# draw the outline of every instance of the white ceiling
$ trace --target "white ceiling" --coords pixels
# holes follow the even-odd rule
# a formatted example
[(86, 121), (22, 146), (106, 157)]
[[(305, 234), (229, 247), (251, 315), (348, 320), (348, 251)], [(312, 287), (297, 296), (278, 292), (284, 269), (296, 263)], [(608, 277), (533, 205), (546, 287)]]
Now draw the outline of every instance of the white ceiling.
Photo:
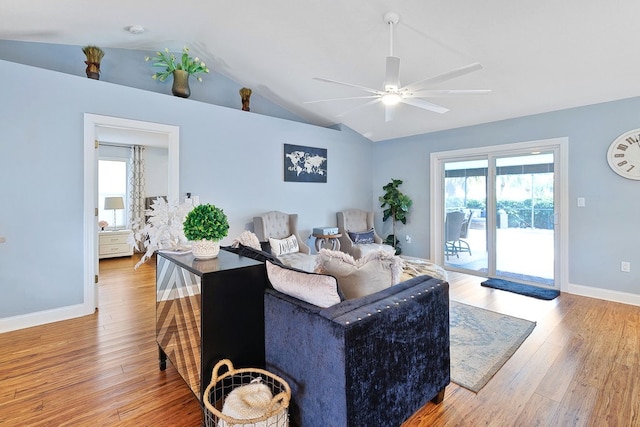
[[(0, 39), (148, 50), (155, 51), (167, 47), (178, 52), (186, 44), (214, 69), (313, 123), (325, 126), (340, 122), (375, 141), (476, 124), (640, 95), (640, 39), (637, 21), (640, 16), (639, 0), (290, 0), (177, 0), (110, 0), (96, 3), (83, 0), (31, 0), (0, 3)], [(382, 89), (386, 57), (389, 53), (389, 28), (382, 16), (391, 10), (401, 16), (394, 32), (394, 55), (401, 58), (400, 77), (402, 85), (479, 61), (484, 69), (433, 87), (451, 89), (492, 89), (491, 94), (429, 100), (451, 109), (443, 115), (400, 104), (393, 121), (385, 122), (382, 104), (369, 105), (338, 118), (338, 115), (367, 101), (340, 101), (329, 103), (304, 104), (310, 100), (367, 94), (357, 90), (311, 79), (321, 77)], [(147, 29), (142, 35), (131, 35), (126, 28), (138, 24)]]

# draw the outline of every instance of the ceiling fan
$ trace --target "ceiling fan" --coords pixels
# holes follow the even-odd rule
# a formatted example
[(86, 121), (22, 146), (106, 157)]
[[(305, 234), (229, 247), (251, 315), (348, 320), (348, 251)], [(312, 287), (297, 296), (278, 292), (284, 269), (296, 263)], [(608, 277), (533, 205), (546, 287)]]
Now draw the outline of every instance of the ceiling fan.
[[(385, 121), (392, 121), (394, 114), (394, 107), (398, 102), (442, 114), (450, 110), (447, 108), (427, 101), (423, 98), (441, 97), (476, 94), (485, 94), (492, 91), (487, 89), (467, 90), (428, 89), (429, 85), (440, 83), (484, 68), (480, 63), (475, 63), (434, 76), (417, 81), (404, 86), (400, 86), (399, 75), (400, 58), (393, 56), (393, 26), (399, 22), (399, 15), (394, 12), (389, 12), (384, 15), (384, 20), (390, 27), (390, 54), (386, 58), (386, 67), (384, 85), (384, 89), (380, 90), (324, 78), (314, 77), (315, 80), (336, 84), (359, 89), (371, 94), (369, 95), (337, 98), (309, 101), (304, 103), (312, 103), (359, 99), (372, 99), (356, 108), (361, 108), (381, 101), (385, 108)], [(353, 110), (340, 114), (345, 115)]]

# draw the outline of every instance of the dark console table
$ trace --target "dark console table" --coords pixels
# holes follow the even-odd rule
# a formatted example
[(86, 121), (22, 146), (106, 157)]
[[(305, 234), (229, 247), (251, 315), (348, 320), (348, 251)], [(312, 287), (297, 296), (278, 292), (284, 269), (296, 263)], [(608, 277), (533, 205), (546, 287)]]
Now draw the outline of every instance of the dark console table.
[(265, 264), (221, 249), (218, 258), (210, 260), (196, 260), (190, 253), (177, 255), (159, 252), (157, 258), (156, 292), (156, 337), (159, 348), (160, 369), (165, 370), (167, 357), (197, 397), (202, 402), (204, 391), (210, 382), (214, 365), (221, 359), (229, 358), (235, 367), (253, 367), (264, 368), (265, 363), (264, 346), (264, 290), (266, 282)]

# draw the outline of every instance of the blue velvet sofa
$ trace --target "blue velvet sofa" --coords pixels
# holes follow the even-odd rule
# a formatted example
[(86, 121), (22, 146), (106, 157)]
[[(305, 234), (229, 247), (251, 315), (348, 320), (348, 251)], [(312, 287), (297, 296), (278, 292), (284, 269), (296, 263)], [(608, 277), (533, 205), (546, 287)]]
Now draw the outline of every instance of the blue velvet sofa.
[(293, 422), (302, 427), (385, 426), (398, 426), (428, 402), (440, 403), (444, 396), (444, 390), (450, 381), (449, 325), (449, 283), (426, 276), (419, 276), (373, 294), (355, 299), (343, 301), (327, 308), (321, 308), (272, 289), (267, 289), (265, 295), (265, 357), (267, 369), (285, 379), (290, 385), (292, 392), (290, 415)]

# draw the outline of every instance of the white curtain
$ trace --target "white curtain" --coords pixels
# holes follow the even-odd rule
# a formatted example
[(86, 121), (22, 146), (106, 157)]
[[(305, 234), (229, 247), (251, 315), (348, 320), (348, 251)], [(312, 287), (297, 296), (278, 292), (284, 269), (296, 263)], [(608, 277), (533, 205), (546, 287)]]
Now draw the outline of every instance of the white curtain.
[(131, 151), (129, 173), (129, 185), (130, 221), (131, 227), (134, 229), (144, 226), (145, 222), (145, 168), (143, 155), (144, 151), (144, 147), (140, 146), (132, 146)]

